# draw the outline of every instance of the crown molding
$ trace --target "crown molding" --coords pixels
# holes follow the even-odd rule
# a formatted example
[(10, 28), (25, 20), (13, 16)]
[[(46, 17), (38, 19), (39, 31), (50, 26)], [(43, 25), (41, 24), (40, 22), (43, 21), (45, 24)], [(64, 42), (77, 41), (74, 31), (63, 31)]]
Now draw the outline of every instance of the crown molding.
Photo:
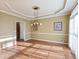
[(38, 18), (39, 19), (45, 19), (55, 17), (57, 17), (61, 16), (59, 17), (69, 15), (72, 13), (70, 11), (65, 14), (57, 15), (51, 15)]
[(31, 20), (33, 18), (29, 18), (18, 15), (13, 13), (2, 10), (0, 10), (0, 12), (10, 15), (20, 18), (27, 20)]
[[(64, 9), (66, 4), (67, 0), (64, 0), (64, 4), (63, 7), (58, 10), (52, 14), (53, 13), (50, 14), (39, 16), (39, 18), (48, 16), (55, 15)], [(48, 11), (48, 13), (49, 13), (49, 12)]]
[[(2, 10), (0, 10), (0, 12), (10, 15), (21, 18), (27, 20), (34, 20), (34, 18), (30, 17), (29, 18), (18, 15), (13, 13)], [(67, 12), (66, 14), (56, 15), (51, 15), (38, 18), (39, 19), (43, 19), (48, 18), (61, 16), (70, 15), (71, 12)]]
[(9, 3), (8, 2), (4, 2), (5, 6), (11, 11), (16, 14), (20, 15), (24, 17), (30, 18), (34, 18), (32, 16), (28, 16), (18, 11), (11, 7)]

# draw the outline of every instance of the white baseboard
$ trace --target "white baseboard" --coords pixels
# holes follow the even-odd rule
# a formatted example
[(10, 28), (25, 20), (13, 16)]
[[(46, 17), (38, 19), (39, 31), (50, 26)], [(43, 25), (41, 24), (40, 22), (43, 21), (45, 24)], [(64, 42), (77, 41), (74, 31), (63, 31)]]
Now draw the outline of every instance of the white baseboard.
[(29, 39), (24, 39), (24, 41), (27, 41), (31, 39), (32, 38), (27, 38)]
[(60, 37), (60, 35), (64, 36), (68, 36), (68, 34), (56, 33), (32, 33), (30, 34), (42, 35), (59, 35)]
[(55, 43), (63, 44), (67, 45), (69, 43), (66, 43), (54, 41), (47, 40), (43, 39), (32, 38), (30, 39), (38, 40), (50, 42)]
[(16, 35), (15, 37), (10, 37), (2, 38), (1, 37), (0, 42), (10, 41), (11, 40), (16, 40)]

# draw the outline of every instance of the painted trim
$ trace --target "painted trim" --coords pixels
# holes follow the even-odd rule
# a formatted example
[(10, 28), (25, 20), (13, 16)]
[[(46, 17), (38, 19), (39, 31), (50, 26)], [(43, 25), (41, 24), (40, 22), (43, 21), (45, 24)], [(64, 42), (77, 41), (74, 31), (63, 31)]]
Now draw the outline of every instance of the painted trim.
[(16, 42), (16, 37), (6, 37), (8, 38), (4, 38), (0, 39), (0, 42), (8, 41), (9, 40), (15, 40)]
[(29, 39), (24, 39), (24, 41), (27, 41), (31, 39), (32, 38), (27, 38)]
[(50, 15), (38, 18), (39, 19), (46, 19), (54, 17), (57, 17), (69, 15), (71, 14), (71, 12), (67, 12), (64, 14), (60, 14)]
[(30, 18), (32, 16), (27, 16), (24, 14), (18, 11), (11, 7), (9, 3), (8, 2), (4, 2), (5, 6), (13, 12), (20, 15), (25, 17)]
[[(29, 21), (34, 20), (34, 19), (30, 17), (31, 18), (24, 17), (13, 13), (2, 10), (0, 10), (0, 12), (10, 15), (17, 17), (28, 20)], [(44, 17), (43, 17), (37, 19), (46, 19), (54, 17), (65, 16), (71, 14), (69, 13), (65, 14), (57, 15), (52, 15)]]
[(2, 10), (0, 10), (0, 12), (2, 12), (6, 14), (10, 15), (21, 18), (25, 19), (25, 17), (17, 15), (13, 13)]
[(53, 43), (56, 43), (68, 45), (68, 43), (59, 42), (53, 41), (46, 40), (44, 39), (32, 38), (30, 39), (38, 40), (45, 41)]
[[(31, 32), (27, 32), (29, 33), (25, 33), (25, 38), (24, 41), (27, 41), (31, 39)], [(27, 35), (28, 37), (27, 39), (26, 37)]]
[(75, 9), (78, 4), (78, 1), (72, 9), (72, 11)]
[(30, 33), (33, 34), (38, 34), (49, 35), (61, 35), (65, 36), (66, 35), (67, 36), (69, 34), (64, 34), (52, 33)]
[(29, 33), (26, 33), (26, 35), (31, 34), (31, 32), (27, 32)]
[(6, 36), (0, 35), (0, 39), (11, 37), (16, 37), (16, 35), (8, 35)]
[(77, 14), (78, 16), (78, 4), (76, 4), (71, 14), (70, 19), (70, 20), (76, 16)]

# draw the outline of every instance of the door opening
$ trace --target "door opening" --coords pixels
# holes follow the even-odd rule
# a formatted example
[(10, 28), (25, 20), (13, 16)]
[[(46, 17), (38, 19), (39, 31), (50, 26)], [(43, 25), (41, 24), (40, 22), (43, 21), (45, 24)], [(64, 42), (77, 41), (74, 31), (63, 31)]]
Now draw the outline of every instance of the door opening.
[(16, 22), (16, 37), (17, 41), (20, 41), (20, 22)]

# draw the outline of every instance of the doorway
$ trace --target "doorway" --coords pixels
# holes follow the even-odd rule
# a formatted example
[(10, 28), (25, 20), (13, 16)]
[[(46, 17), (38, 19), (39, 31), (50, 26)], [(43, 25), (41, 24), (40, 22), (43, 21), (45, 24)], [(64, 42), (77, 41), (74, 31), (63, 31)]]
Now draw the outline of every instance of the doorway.
[(20, 41), (20, 22), (16, 22), (16, 37), (17, 41)]
[(26, 26), (25, 22), (21, 21), (17, 22), (16, 23), (16, 40), (19, 41), (24, 41), (24, 40), (26, 36)]

